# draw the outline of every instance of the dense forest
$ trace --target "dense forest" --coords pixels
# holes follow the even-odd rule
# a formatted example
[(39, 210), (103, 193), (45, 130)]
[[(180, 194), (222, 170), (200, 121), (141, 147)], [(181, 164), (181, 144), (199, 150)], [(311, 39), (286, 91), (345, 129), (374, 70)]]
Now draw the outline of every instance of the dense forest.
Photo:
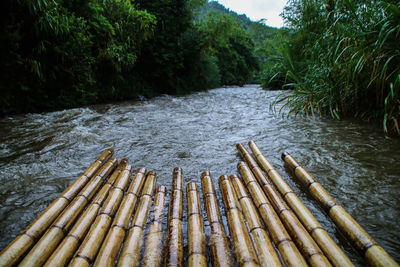
[(386, 134), (400, 134), (400, 2), (396, 0), (376, 1), (354, 0), (289, 0), (282, 14), (287, 27), (280, 32), (281, 37), (280, 46), (273, 50), (271, 60), (263, 78), (263, 86), (293, 89), (289, 95), (280, 99), (288, 107), (293, 114), (302, 113), (313, 116), (330, 116), (337, 119), (353, 117), (369, 121), (381, 121)]
[[(149, 97), (160, 94), (183, 94), (224, 85), (253, 82), (259, 70), (259, 59), (256, 55), (253, 41), (236, 14), (229, 14), (225, 8), (216, 3), (208, 3), (204, 0), (156, 0), (152, 1), (108, 0), (6, 0), (1, 3), (2, 11), (0, 41), (1, 67), (0, 73), (1, 85), (0, 113), (4, 114), (22, 112), (47, 110), (72, 107), (95, 103), (134, 98), (141, 96)], [(244, 16), (248, 29), (252, 22)]]
[(264, 20), (255, 22), (226, 8), (217, 2), (202, 0), (84, 0), (5, 0), (0, 3), (4, 14), (1, 18), (0, 41), (1, 68), (0, 73), (0, 114), (50, 110), (135, 98), (139, 96), (150, 97), (161, 94), (185, 94), (217, 87), (223, 85), (235, 85), (247, 83), (260, 83), (265, 89), (291, 89), (290, 93), (278, 100), (289, 107), (290, 113), (317, 116), (330, 116), (337, 119), (354, 117), (366, 120), (382, 121), (386, 134), (400, 133), (399, 119), (400, 115), (400, 2), (393, 0), (380, 1), (328, 0), (289, 0), (281, 15), (285, 21), (285, 27), (278, 29), (267, 26)]

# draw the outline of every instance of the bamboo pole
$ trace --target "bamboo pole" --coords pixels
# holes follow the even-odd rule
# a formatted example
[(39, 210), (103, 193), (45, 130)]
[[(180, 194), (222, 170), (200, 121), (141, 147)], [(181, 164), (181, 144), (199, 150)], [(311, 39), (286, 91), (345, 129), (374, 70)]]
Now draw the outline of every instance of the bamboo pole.
[(187, 190), (188, 216), (188, 267), (201, 266), (207, 266), (206, 246), (206, 242), (204, 228), (204, 224), (202, 214), (201, 204), (198, 189), (196, 183), (188, 183), (187, 186)]
[(267, 160), (258, 147), (255, 142), (251, 141), (250, 140), (249, 145), (253, 153), (261, 166), (275, 185), (282, 196), (289, 206), (295, 213), (299, 219), (333, 265), (337, 267), (344, 266), (354, 266), (346, 255), (333, 240), (310, 211), (297, 196), (276, 170), (271, 163)]
[[(65, 266), (67, 265), (82, 241), (85, 237), (88, 231), (92, 224), (95, 220), (101, 207), (117, 177), (116, 178), (113, 174), (97, 195), (85, 212), (79, 219), (71, 230), (47, 261), (45, 265), (46, 267), (59, 266)], [(139, 169), (136, 174), (131, 186), (137, 181), (142, 181), (143, 173), (146, 171), (143, 169)], [(126, 165), (125, 170), (129, 171), (131, 167)]]
[(121, 174), (117, 179), (112, 189), (104, 203), (99, 213), (89, 231), (70, 263), (69, 266), (89, 266), (93, 262), (100, 247), (108, 231), (111, 224), (112, 218), (118, 208), (124, 193), (124, 191), (129, 181), (131, 174), (130, 170), (124, 170)]
[(249, 191), (256, 206), (257, 207), (274, 243), (278, 250), (285, 265), (286, 266), (307, 266), (306, 262), (298, 250), (274, 209), (250, 170), (246, 163), (240, 161), (238, 168), (243, 178), (245, 186)]
[(183, 182), (182, 169), (178, 167), (173, 170), (173, 182), (171, 196), (171, 200), (169, 205), (168, 218), (168, 222), (167, 241), (166, 252), (165, 265), (168, 267), (176, 266), (180, 267), (183, 266), (183, 231), (182, 227), (183, 207)]
[(227, 217), (230, 234), (234, 248), (236, 259), (239, 266), (259, 266), (258, 259), (253, 245), (245, 224), (242, 213), (238, 207), (237, 202), (236, 195), (232, 187), (231, 183), (226, 175), (222, 175), (219, 179), (220, 189), (222, 193), (223, 199), (224, 204)]
[(212, 265), (214, 266), (229, 267), (233, 265), (228, 239), (226, 235), (225, 229), (223, 225), (220, 213), (216, 194), (213, 182), (211, 176), (209, 172), (202, 172), (202, 187), (204, 203), (205, 208), (207, 216), (211, 230), (210, 241), (210, 247), (212, 259)]
[[(154, 171), (150, 171), (147, 176), (146, 179), (137, 210), (134, 216), (130, 230), (126, 240), (123, 246), (120, 258), (119, 258), (117, 266), (119, 267), (124, 266), (138, 266), (140, 259), (140, 252), (143, 242), (143, 238), (144, 228), (146, 224), (148, 216), (149, 211), (152, 203), (152, 197), (154, 192), (156, 179), (156, 175)], [(97, 266), (103, 266), (100, 262)]]
[(245, 188), (240, 179), (237, 175), (232, 175), (228, 178), (230, 178), (234, 188), (240, 204), (242, 207), (243, 214), (249, 228), (249, 232), (252, 238), (257, 254), (261, 266), (267, 267), (278, 266), (282, 266), (278, 255), (268, 236), (267, 232), (265, 231), (264, 226), (251, 198), (249, 197)]
[(146, 170), (143, 168), (139, 168), (136, 173), (124, 197), (113, 221), (111, 228), (106, 237), (100, 249), (93, 266), (114, 266), (119, 252), (125, 237), (129, 224), (131, 218), (135, 208), (138, 198), (140, 192), (143, 186), (144, 182), (144, 178)]
[(163, 242), (163, 221), (164, 215), (165, 197), (167, 190), (165, 186), (161, 185), (157, 187), (155, 198), (154, 201), (150, 227), (146, 238), (145, 245), (145, 249), (142, 264), (143, 266), (152, 267), (156, 267), (161, 266), (162, 262)]
[[(100, 187), (105, 179), (99, 176), (97, 176), (90, 181), (79, 194), (64, 210), (61, 214), (35, 245), (28, 253), (26, 257), (22, 260), (19, 266), (34, 266), (43, 265), (57, 247), (58, 245), (69, 231), (75, 221)], [(123, 171), (119, 168), (126, 168), (127, 161), (123, 160), (119, 167), (114, 171), (110, 178), (113, 179)]]
[(110, 158), (114, 152), (113, 149), (106, 149), (91, 165), (69, 186), (28, 226), (25, 230), (0, 253), (0, 266), (12, 266), (18, 263), (22, 258), (41, 236), (76, 195), (95, 174), (98, 175), (106, 176), (110, 166), (102, 167)]
[(285, 227), (294, 240), (298, 248), (301, 252), (304, 258), (306, 259), (310, 266), (331, 266), (329, 261), (314, 240), (295, 215), (287, 205), (262, 171), (253, 158), (243, 145), (238, 144), (237, 147), (247, 160), (253, 173), (270, 201)]
[(308, 172), (288, 153), (282, 153), (282, 158), (289, 166), (293, 170), (296, 177), (305, 184), (310, 193), (323, 207), (328, 213), (331, 218), (334, 222), (342, 231), (346, 236), (364, 256), (369, 265), (374, 266), (399, 266), (399, 264), (380, 246), (377, 243), (357, 222), (350, 214), (346, 212), (344, 208), (337, 203), (336, 201), (314, 177)]

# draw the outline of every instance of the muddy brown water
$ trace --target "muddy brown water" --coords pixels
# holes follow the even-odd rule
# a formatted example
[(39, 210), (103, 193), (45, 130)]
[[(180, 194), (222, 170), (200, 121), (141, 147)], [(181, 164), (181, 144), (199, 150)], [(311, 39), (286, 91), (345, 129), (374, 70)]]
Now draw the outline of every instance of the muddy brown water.
[(355, 264), (364, 265), (362, 258), (357, 254), (318, 205), (293, 178), (285, 167), (280, 157), (282, 151), (288, 151), (307, 169), (311, 172), (336, 199), (396, 261), (400, 262), (400, 139), (385, 139), (379, 125), (350, 121), (337, 121), (326, 118), (314, 120), (303, 118), (284, 117), (271, 109), (271, 103), (281, 91), (264, 91), (254, 84), (242, 88), (234, 87), (217, 89), (181, 97), (161, 96), (147, 101), (107, 104), (40, 114), (30, 114), (6, 117), (0, 120), (0, 251), (10, 242), (88, 166), (106, 148), (113, 147), (117, 158), (127, 157), (134, 168), (143, 167), (157, 172), (157, 183), (171, 187), (173, 167), (179, 166), (183, 168), (185, 183), (193, 181), (200, 185), (200, 173), (205, 170), (211, 171), (219, 195), (218, 177), (223, 174), (237, 173), (236, 164), (241, 160), (234, 144), (254, 140), (275, 167), (314, 214)]

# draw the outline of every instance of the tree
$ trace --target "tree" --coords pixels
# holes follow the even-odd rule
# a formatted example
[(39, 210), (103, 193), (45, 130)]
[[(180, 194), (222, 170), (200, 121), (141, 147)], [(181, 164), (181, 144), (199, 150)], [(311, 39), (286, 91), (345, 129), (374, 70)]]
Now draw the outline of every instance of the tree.
[(288, 46), (292, 51), (302, 51), (294, 55), (289, 53), (281, 55), (291, 65), (285, 64), (289, 70), (286, 75), (291, 77), (291, 83), (296, 89), (285, 99), (293, 112), (318, 112), (322, 115), (329, 114), (335, 118), (354, 116), (366, 120), (383, 120), (384, 129), (386, 133), (395, 132), (400, 135), (400, 127), (398, 121), (400, 117), (400, 102), (398, 98), (400, 90), (399, 78), (400, 70), (400, 3), (396, 1), (373, 1), (333, 0), (327, 1), (291, 0), (283, 13), (286, 22), (293, 34), (289, 39)]
[(252, 79), (253, 76), (258, 69), (259, 68), (257, 60), (254, 54), (254, 44), (242, 26), (231, 16), (215, 12), (211, 12), (206, 15), (200, 26), (202, 31), (206, 33), (206, 39), (209, 44), (211, 54), (217, 58), (217, 62), (221, 75), (221, 80), (222, 84), (237, 84), (240, 82), (245, 83)]
[[(0, 113), (43, 110), (78, 106), (93, 103), (104, 100), (116, 99), (121, 94), (127, 94), (127, 88), (122, 86), (128, 80), (139, 51), (141, 42), (148, 37), (155, 20), (153, 16), (143, 11), (139, 11), (127, 0), (90, 0), (86, 1), (76, 0), (67, 1), (61, 0), (49, 1), (45, 0), (6, 0), (1, 3), (5, 15), (1, 18), (1, 35), (0, 52), (2, 63), (0, 72), (1, 86)], [(104, 82), (104, 76), (114, 81), (113, 86)]]

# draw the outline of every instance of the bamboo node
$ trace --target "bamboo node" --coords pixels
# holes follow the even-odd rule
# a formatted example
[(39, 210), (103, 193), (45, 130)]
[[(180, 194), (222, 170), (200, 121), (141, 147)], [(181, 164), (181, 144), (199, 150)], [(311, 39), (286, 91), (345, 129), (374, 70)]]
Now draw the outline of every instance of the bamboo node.
[(79, 255), (79, 254), (74, 257), (76, 258), (81, 258), (86, 261), (90, 264), (92, 261), (91, 259), (86, 256), (82, 255)]

